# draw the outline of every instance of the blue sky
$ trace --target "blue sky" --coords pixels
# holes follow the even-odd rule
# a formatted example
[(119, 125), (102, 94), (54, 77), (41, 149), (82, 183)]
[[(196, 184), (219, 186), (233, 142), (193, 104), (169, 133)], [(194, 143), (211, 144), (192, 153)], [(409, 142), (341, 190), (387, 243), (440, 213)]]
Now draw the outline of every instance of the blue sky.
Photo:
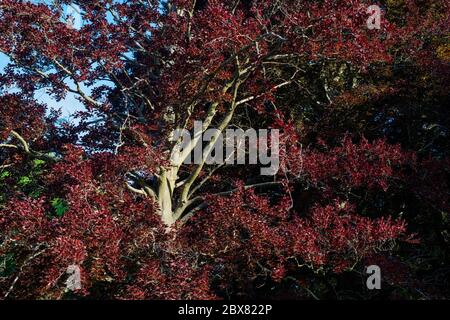
[(4, 54), (0, 53), (0, 70), (3, 70), (6, 65), (7, 65), (8, 61), (8, 59)]
[[(61, 109), (63, 118), (67, 118), (74, 112), (83, 108), (80, 102), (76, 98), (74, 94), (68, 93), (66, 99), (62, 101), (57, 102), (47, 94), (45, 89), (42, 89), (36, 92), (35, 97), (39, 102), (47, 104), (49, 108), (57, 109)], [(81, 17), (75, 13), (80, 8), (76, 7), (70, 7), (70, 6), (65, 9), (65, 14), (75, 16), (74, 27), (80, 27), (82, 23)], [(0, 52), (0, 71), (1, 73), (9, 62), (8, 57)], [(45, 0), (31, 0), (31, 2), (44, 2), (48, 2)], [(9, 90), (14, 91), (14, 88), (8, 88)]]
[[(71, 93), (67, 93), (66, 99), (59, 102), (57, 102), (47, 94), (45, 89), (42, 89), (35, 93), (35, 97), (39, 102), (47, 104), (49, 108), (57, 109), (61, 109), (63, 117), (67, 119), (73, 112), (84, 109), (81, 104), (77, 99), (75, 95)], [(70, 6), (65, 6), (64, 11), (64, 15), (74, 17), (73, 25), (75, 28), (79, 28), (83, 25), (83, 21), (80, 12), (80, 8), (76, 5), (72, 5)], [(0, 72), (2, 72), (4, 68), (8, 63), (8, 58), (0, 52)], [(46, 3), (51, 2), (50, 0), (28, 0), (35, 3)], [(84, 87), (83, 89), (86, 93), (90, 93), (90, 89)], [(100, 85), (105, 84), (110, 84), (101, 81), (96, 84)], [(9, 90), (14, 90), (14, 88), (9, 88)], [(160, 2), (164, 4), (164, 1)]]
[[(57, 102), (46, 93), (44, 88), (36, 92), (35, 97), (39, 102), (47, 104), (49, 108), (61, 109), (63, 118), (67, 118), (75, 111), (83, 109), (80, 103), (76, 98), (74, 94), (68, 94), (65, 100)], [(9, 61), (8, 57), (1, 53), (0, 54), (0, 72), (2, 72)], [(9, 90), (14, 90), (14, 88), (9, 88)]]

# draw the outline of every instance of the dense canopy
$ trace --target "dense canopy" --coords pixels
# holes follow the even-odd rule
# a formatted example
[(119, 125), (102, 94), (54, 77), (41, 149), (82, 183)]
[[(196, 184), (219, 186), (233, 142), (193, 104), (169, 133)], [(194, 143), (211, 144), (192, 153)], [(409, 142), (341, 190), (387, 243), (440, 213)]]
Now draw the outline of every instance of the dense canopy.
[[(259, 298), (324, 299), (425, 299), (450, 297), (449, 142), (449, 1), (391, 0), (375, 2), (381, 9), (381, 28), (368, 28), (372, 1), (342, 0), (178, 0), (168, 1), (146, 0), (44, 1), (0, 0), (0, 53), (10, 60), (0, 75), (0, 294), (2, 298), (201, 299)], [(198, 144), (211, 151), (217, 136), (206, 142), (196, 137), (182, 148), (172, 134), (176, 128), (193, 132), (195, 121), (202, 121), (202, 133), (213, 127), (221, 134), (230, 129), (279, 129), (279, 169), (274, 175), (260, 175), (260, 164), (245, 165), (197, 163), (185, 163)], [(366, 267), (377, 264), (383, 271), (383, 290), (370, 291), (365, 287)], [(80, 268), (81, 287), (70, 291), (66, 283), (69, 266)], [(61, 117), (61, 110), (77, 110), (69, 117)], [(78, 103), (67, 102), (75, 95)]]

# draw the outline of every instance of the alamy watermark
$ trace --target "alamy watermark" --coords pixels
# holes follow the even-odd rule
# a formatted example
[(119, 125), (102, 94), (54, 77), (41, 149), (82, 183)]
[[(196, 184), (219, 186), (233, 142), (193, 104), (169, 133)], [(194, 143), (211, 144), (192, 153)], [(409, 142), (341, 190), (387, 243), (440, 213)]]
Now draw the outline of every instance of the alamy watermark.
[(66, 272), (69, 276), (67, 280), (66, 281), (66, 286), (67, 290), (72, 291), (80, 290), (82, 288), (81, 285), (81, 274), (80, 267), (76, 265), (71, 265), (67, 268)]
[(367, 28), (370, 30), (378, 29), (377, 30), (381, 29), (381, 8), (377, 5), (372, 5), (367, 8), (366, 13), (370, 15), (368, 19), (367, 20)]
[(181, 154), (187, 150), (187, 154), (183, 161), (184, 164), (203, 164), (212, 165), (235, 164), (242, 165), (246, 164), (255, 165), (259, 164), (265, 166), (260, 169), (261, 175), (275, 175), (279, 169), (279, 129), (264, 129), (256, 130), (252, 128), (245, 131), (242, 129), (227, 129), (222, 131), (218, 129), (206, 129), (202, 121), (195, 121), (194, 126), (193, 135), (187, 129), (177, 129), (172, 133), (171, 140), (179, 142), (178, 143), (172, 154), (171, 162), (176, 164)]
[(380, 290), (381, 288), (381, 269), (379, 266), (375, 265), (371, 265), (367, 267), (366, 272), (366, 273), (370, 275), (367, 279), (366, 284), (367, 288), (370, 290), (375, 290), (373, 289)]

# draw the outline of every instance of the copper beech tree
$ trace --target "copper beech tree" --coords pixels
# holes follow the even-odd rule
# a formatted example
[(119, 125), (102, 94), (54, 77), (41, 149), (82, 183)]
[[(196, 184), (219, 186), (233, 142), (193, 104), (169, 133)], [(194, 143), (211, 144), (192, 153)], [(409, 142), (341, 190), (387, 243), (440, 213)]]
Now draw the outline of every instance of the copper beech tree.
[[(259, 294), (292, 294), (317, 298), (312, 279), (362, 268), (366, 260), (394, 250), (398, 239), (410, 244), (418, 242), (395, 207), (369, 205), (377, 196), (408, 193), (412, 197), (426, 197), (442, 210), (447, 207), (445, 178), (440, 184), (442, 195), (425, 190), (427, 175), (418, 174), (427, 163), (431, 175), (448, 167), (448, 161), (419, 158), (414, 149), (407, 150), (381, 134), (367, 139), (368, 132), (335, 122), (336, 133), (329, 134), (330, 108), (356, 105), (353, 95), (373, 84), (364, 80), (402, 63), (418, 65), (430, 75), (447, 67), (441, 39), (448, 23), (445, 0), (422, 8), (411, 0), (397, 6), (383, 5), (380, 29), (367, 28), (369, 1), (329, 0), (317, 1), (185, 0), (163, 1), (150, 0), (46, 1), (0, 0), (0, 52), (10, 60), (0, 77), (0, 185), (0, 254), (2, 263), (0, 288), (4, 298), (63, 298), (70, 294), (115, 298), (142, 298), (151, 299), (253, 297)], [(272, 176), (260, 176), (258, 165), (207, 165), (206, 160), (220, 134), (231, 128), (280, 129), (280, 169)], [(201, 134), (214, 127), (217, 133), (206, 144), (198, 134), (183, 148), (181, 139), (172, 139), (175, 128), (193, 131), (195, 120), (202, 123)], [(73, 264), (80, 268), (82, 289), (70, 293), (65, 286), (66, 269)], [(78, 108), (69, 121), (37, 98), (43, 92), (63, 108)], [(203, 144), (204, 156), (199, 164), (185, 164), (197, 145)], [(385, 87), (372, 89), (380, 96), (392, 94), (396, 84), (392, 80)], [(80, 25), (74, 25), (63, 9), (75, 5)], [(78, 98), (78, 106), (67, 106), (67, 95)], [(286, 281), (292, 281), (294, 288), (285, 289)], [(417, 182), (424, 184), (424, 190), (416, 190)], [(323, 130), (311, 128), (315, 120)]]

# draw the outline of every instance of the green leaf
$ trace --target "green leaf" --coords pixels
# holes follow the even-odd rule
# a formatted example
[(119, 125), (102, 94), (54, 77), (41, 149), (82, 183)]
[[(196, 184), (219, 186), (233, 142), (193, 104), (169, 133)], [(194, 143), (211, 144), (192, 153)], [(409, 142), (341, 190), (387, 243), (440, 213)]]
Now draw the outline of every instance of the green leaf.
[(3, 171), (0, 175), (0, 180), (2, 180), (10, 176), (10, 172), (8, 171)]
[(44, 163), (45, 165), (45, 161), (40, 159), (35, 159), (33, 162), (34, 167), (39, 167), (43, 165)]
[(69, 210), (69, 206), (67, 202), (63, 199), (59, 198), (56, 198), (51, 201), (51, 204), (55, 211), (55, 213), (57, 217), (61, 217)]
[(33, 181), (29, 178), (31, 177), (26, 176), (22, 176), (19, 181), (19, 183), (18, 181), (19, 186), (26, 186), (28, 185)]

